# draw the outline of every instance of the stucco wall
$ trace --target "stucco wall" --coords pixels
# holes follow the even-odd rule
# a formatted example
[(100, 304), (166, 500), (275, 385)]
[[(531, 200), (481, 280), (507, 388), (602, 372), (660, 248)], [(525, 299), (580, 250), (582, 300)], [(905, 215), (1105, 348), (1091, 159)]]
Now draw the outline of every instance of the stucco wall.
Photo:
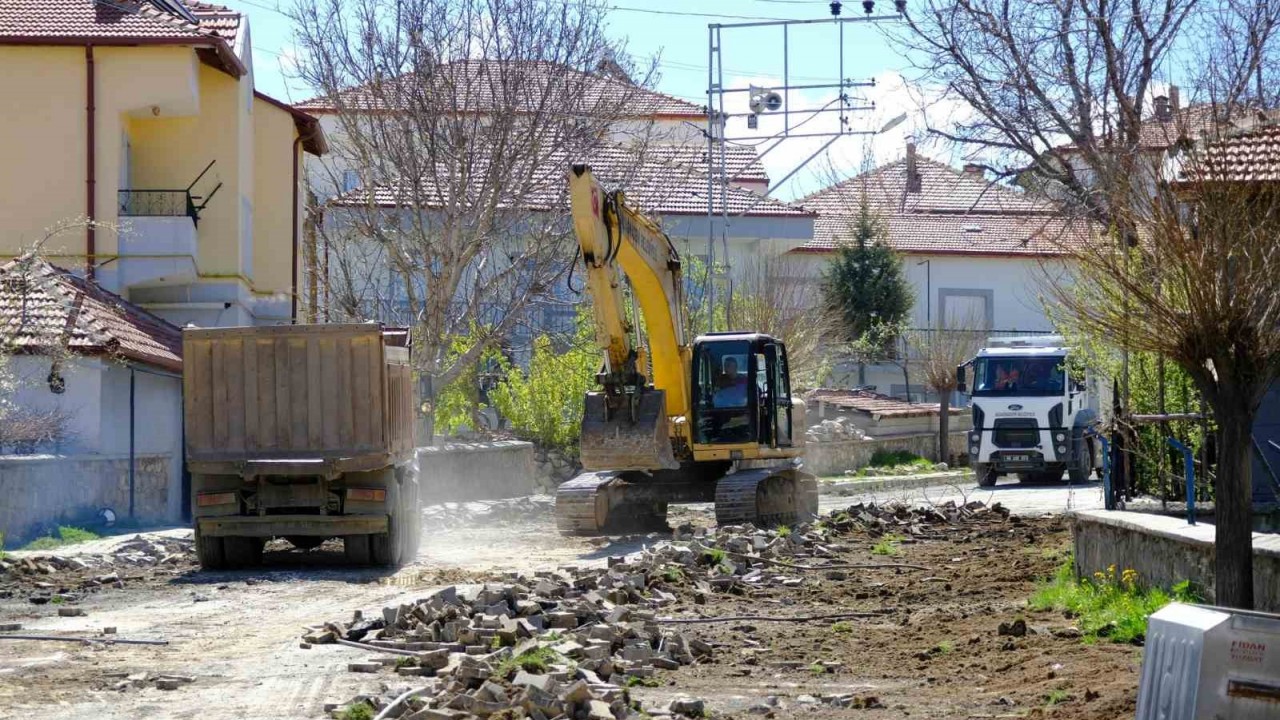
[[(21, 544), (50, 526), (61, 524), (74, 524), (91, 520), (101, 508), (112, 508), (120, 518), (127, 518), (129, 510), (129, 461), (127, 456), (80, 455), (76, 456), (0, 456), (0, 529), (7, 545)], [(171, 455), (143, 455), (136, 458), (134, 492), (136, 518), (144, 522), (177, 522), (182, 514), (173, 512), (170, 480), (175, 460)]]
[(253, 224), (254, 248), (253, 252), (254, 288), (260, 292), (284, 293), (291, 291), (293, 232), (293, 172), (295, 160), (293, 142), (297, 133), (290, 113), (259, 99), (254, 102), (253, 173)]
[(535, 485), (534, 448), (531, 443), (516, 441), (501, 441), (485, 443), (456, 443), (418, 448), (419, 475), (423, 496), (423, 503), (469, 500), (498, 499), (533, 494)]
[[(1191, 525), (1178, 518), (1129, 512), (1095, 510), (1075, 512), (1072, 516), (1075, 568), (1079, 576), (1086, 577), (1115, 565), (1117, 574), (1126, 568), (1136, 570), (1143, 584), (1167, 588), (1188, 579), (1204, 594), (1207, 601), (1214, 602), (1214, 526), (1205, 524)], [(1254, 550), (1254, 586), (1256, 610), (1280, 613), (1280, 535), (1254, 532), (1253, 536)]]
[[(869, 465), (872, 455), (878, 451), (907, 451), (936, 462), (939, 461), (936, 454), (937, 437), (936, 432), (875, 439), (820, 442), (806, 442), (804, 454), (804, 471), (819, 476), (837, 476), (849, 471), (855, 471)], [(953, 457), (966, 458), (965, 432), (950, 433), (950, 449)]]

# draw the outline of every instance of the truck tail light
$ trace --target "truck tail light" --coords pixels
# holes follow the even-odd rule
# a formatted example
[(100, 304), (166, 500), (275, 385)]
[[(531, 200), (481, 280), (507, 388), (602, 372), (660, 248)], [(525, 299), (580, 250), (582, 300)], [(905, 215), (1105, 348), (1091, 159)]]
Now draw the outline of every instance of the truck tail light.
[(384, 502), (386, 498), (386, 489), (358, 488), (349, 488), (346, 492), (346, 500), (351, 501)]
[(204, 507), (220, 505), (233, 504), (237, 502), (237, 497), (235, 492), (222, 492), (218, 493), (201, 493), (197, 495), (197, 506)]

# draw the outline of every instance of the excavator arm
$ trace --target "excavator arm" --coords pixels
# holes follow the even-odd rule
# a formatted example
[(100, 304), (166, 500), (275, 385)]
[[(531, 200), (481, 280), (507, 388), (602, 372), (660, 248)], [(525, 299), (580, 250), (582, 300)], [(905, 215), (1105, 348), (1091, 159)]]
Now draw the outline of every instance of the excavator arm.
[[(585, 268), (587, 287), (592, 299), (596, 337), (606, 359), (599, 379), (605, 392), (588, 394), (581, 445), (582, 462), (587, 469), (652, 470), (676, 467), (670, 436), (681, 435), (689, 409), (689, 370), (690, 352), (683, 328), (684, 299), (679, 256), (666, 234), (654, 223), (628, 206), (622, 193), (605, 191), (587, 165), (574, 165), (568, 173), (571, 213)], [(628, 281), (643, 318), (643, 329), (648, 338), (648, 358), (636, 317), (628, 317), (624, 288)], [(652, 365), (652, 378), (645, 377), (646, 365)]]

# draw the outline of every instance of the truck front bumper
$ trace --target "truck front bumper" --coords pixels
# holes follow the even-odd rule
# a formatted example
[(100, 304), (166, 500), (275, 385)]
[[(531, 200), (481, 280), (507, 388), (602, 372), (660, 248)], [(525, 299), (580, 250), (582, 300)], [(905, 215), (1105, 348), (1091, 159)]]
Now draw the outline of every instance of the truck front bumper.
[(992, 453), (989, 462), (998, 472), (1033, 472), (1045, 470), (1047, 466), (1055, 462), (1052, 458), (1048, 461), (1040, 451), (1022, 450), (1005, 450)]
[(388, 515), (379, 515), (280, 515), (203, 517), (197, 519), (197, 525), (201, 536), (210, 537), (229, 536), (242, 537), (313, 536), (330, 537), (367, 534), (389, 533)]

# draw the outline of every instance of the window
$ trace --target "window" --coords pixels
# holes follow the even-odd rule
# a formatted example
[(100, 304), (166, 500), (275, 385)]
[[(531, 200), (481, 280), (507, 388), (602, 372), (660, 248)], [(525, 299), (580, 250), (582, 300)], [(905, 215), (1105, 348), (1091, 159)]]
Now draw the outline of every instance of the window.
[(735, 443), (751, 441), (752, 435), (752, 418), (749, 368), (751, 350), (748, 341), (716, 341), (700, 345), (695, 360), (695, 407), (697, 414), (695, 429), (695, 441), (702, 443)]
[(361, 186), (360, 178), (357, 171), (348, 169), (343, 172), (342, 181), (342, 192), (348, 192), (353, 191)]
[(983, 357), (974, 361), (974, 396), (1016, 395), (1021, 396), (1061, 396), (1064, 391), (1066, 376), (1062, 357)]

